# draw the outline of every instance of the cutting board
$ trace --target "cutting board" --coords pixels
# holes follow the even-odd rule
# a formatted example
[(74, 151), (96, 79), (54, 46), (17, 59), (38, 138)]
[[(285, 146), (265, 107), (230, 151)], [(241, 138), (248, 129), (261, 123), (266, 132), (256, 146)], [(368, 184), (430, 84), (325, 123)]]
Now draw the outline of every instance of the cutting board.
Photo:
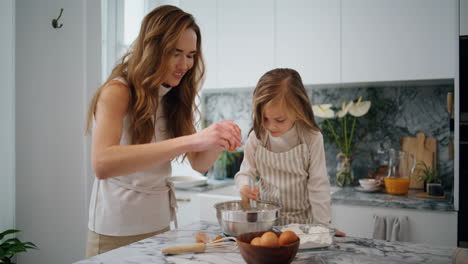
[[(416, 158), (416, 169), (420, 163), (420, 162), (424, 162), (427, 166), (433, 168), (433, 166), (436, 166), (437, 140), (432, 137), (427, 137), (424, 133), (420, 132), (414, 137), (403, 137), (401, 140), (401, 145), (402, 151), (408, 152)], [(410, 177), (410, 188), (415, 189), (424, 189), (424, 182), (418, 179), (424, 174), (420, 171), (415, 169), (413, 174)], [(408, 164), (413, 165), (412, 158), (409, 154), (408, 160)]]

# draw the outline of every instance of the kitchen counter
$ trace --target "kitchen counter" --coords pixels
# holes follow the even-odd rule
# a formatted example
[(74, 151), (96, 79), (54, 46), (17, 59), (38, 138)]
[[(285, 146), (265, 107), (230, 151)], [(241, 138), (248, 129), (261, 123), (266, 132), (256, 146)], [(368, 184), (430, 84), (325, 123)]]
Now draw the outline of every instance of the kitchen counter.
[[(320, 249), (299, 250), (293, 263), (397, 263), (401, 264), (408, 263), (451, 263), (451, 259), (453, 248), (433, 247), (428, 245), (397, 242), (388, 242), (380, 240), (348, 237), (344, 238), (335, 238), (333, 245), (328, 248)], [(170, 231), (94, 257), (74, 263), (77, 264), (93, 264), (104, 263), (121, 264), (138, 263), (142, 264), (147, 263), (215, 263), (219, 264), (226, 263), (245, 263), (239, 252), (227, 253), (204, 253), (194, 254), (190, 253), (179, 255), (165, 256), (161, 253), (161, 249), (172, 245), (191, 244), (195, 242), (195, 234), (199, 231), (205, 231), (212, 238), (220, 233), (219, 224), (204, 221), (190, 224), (175, 231)]]
[(194, 192), (205, 192), (214, 190), (228, 186), (233, 186), (234, 184), (234, 180), (232, 179), (218, 180), (212, 179), (208, 179), (206, 184), (200, 186), (196, 186), (189, 188), (179, 188), (175, 187), (177, 191), (178, 190)]
[(410, 190), (408, 195), (391, 195), (384, 192), (366, 193), (357, 191), (352, 187), (346, 187), (338, 190), (332, 194), (332, 204), (358, 205), (367, 206), (383, 207), (409, 209), (443, 211), (454, 211), (454, 209), (450, 193), (446, 193), (446, 199), (435, 199), (421, 198), (414, 196), (422, 190)]
[[(446, 199), (439, 199), (421, 198), (414, 196), (422, 190), (410, 190), (408, 195), (393, 195), (387, 194), (383, 189), (381, 192), (369, 193), (361, 192), (354, 189), (354, 187), (348, 187), (342, 188), (335, 186), (331, 186), (331, 192), (332, 204), (354, 205), (384, 208), (411, 209), (437, 211), (448, 211), (453, 212), (454, 210), (451, 193), (446, 193)], [(231, 179), (230, 181), (226, 181), (226, 184), (220, 184), (221, 188), (213, 188), (200, 193), (206, 195), (225, 196), (231, 199), (238, 199), (239, 193)]]

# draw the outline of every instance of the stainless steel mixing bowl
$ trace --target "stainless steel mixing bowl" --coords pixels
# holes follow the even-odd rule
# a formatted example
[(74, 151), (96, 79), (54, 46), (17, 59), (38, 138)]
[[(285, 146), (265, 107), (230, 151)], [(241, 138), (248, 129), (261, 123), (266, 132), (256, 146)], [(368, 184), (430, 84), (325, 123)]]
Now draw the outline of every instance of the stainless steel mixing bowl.
[(249, 208), (251, 207), (240, 200), (234, 200), (232, 201), (223, 202), (215, 204), (217, 218), (223, 232), (228, 235), (235, 236), (249, 232), (253, 232), (270, 231), (277, 222), (279, 214), (280, 206), (276, 203), (268, 201), (257, 201), (256, 208)]

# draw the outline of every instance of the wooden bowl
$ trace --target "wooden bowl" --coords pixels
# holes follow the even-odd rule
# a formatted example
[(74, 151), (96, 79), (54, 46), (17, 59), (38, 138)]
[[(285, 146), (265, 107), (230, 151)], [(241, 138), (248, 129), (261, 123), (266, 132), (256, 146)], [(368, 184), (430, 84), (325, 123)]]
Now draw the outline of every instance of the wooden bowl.
[[(258, 246), (251, 245), (250, 242), (253, 238), (262, 236), (266, 232), (252, 232), (246, 233), (237, 236), (237, 244), (240, 250), (240, 252), (244, 260), (249, 264), (287, 264), (292, 262), (296, 255), (299, 247), (300, 242), (299, 237), (296, 242), (286, 245), (275, 248), (266, 247)], [(282, 232), (274, 232), (278, 237)]]

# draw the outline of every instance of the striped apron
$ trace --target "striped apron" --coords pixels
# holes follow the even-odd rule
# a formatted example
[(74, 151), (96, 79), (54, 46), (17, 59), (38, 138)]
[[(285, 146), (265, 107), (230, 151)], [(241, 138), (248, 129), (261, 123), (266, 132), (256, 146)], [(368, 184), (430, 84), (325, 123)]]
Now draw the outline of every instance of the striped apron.
[(304, 139), (300, 136), (300, 144), (288, 151), (277, 153), (269, 151), (265, 146), (259, 145), (256, 152), (256, 163), (258, 172), (260, 176), (259, 184), (260, 190), (260, 200), (267, 200), (279, 203), (281, 207), (278, 225), (285, 225), (295, 223), (308, 224), (312, 222), (311, 206), (309, 200), (309, 196), (307, 187), (309, 175), (308, 176), (309, 154), (307, 145), (303, 143)]

